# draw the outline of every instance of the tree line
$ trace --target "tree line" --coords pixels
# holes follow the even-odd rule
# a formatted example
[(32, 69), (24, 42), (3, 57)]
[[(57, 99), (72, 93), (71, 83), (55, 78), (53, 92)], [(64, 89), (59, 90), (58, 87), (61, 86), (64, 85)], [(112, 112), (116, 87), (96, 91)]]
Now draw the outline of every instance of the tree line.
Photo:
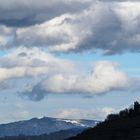
[(133, 117), (140, 116), (140, 105), (138, 101), (134, 102), (134, 103), (133, 107), (129, 108), (130, 109), (125, 109), (121, 111), (117, 114), (109, 114), (105, 120), (107, 122), (108, 121), (112, 121), (123, 118), (126, 118), (130, 117), (128, 118)]

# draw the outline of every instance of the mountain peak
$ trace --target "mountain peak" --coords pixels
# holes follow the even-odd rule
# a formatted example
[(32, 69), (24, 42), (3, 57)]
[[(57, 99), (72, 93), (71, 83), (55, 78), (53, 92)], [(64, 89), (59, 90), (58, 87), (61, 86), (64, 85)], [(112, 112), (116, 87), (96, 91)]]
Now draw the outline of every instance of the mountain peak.
[(20, 121), (18, 122), (10, 123), (2, 125), (0, 125), (0, 135), (1, 137), (6, 136), (10, 136), (27, 135), (29, 136), (34, 135), (49, 134), (55, 132), (57, 132), (61, 130), (78, 129), (83, 129), (95, 126), (97, 122), (98, 121), (90, 120), (83, 120), (65, 119), (55, 118), (47, 117), (43, 117), (41, 118), (33, 118), (29, 120)]

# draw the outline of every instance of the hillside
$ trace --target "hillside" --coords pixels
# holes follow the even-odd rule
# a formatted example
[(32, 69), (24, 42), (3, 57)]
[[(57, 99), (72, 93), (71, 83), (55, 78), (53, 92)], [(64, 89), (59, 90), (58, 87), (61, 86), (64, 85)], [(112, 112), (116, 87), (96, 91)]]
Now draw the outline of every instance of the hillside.
[(71, 129), (67, 130), (62, 130), (57, 132), (51, 133), (47, 135), (47, 134), (36, 136), (22, 136), (24, 135), (17, 136), (3, 137), (0, 138), (0, 140), (63, 140), (70, 137), (75, 136), (83, 131), (83, 129)]
[(0, 137), (11, 136), (17, 136), (21, 135), (28, 136), (37, 136), (45, 134), (48, 135), (51, 133), (58, 132), (62, 130), (69, 130), (76, 129), (81, 130), (91, 127), (95, 126), (98, 121), (90, 120), (81, 120), (67, 119), (63, 119), (53, 118), (46, 117), (42, 118), (39, 118), (41, 119), (35, 118), (28, 120), (16, 122), (5, 124), (1, 124), (0, 127)]
[(122, 111), (121, 110), (119, 114), (111, 114), (108, 116), (104, 122), (98, 124), (98, 125), (91, 129), (86, 130), (80, 134), (75, 137), (73, 137), (67, 140), (140, 140), (140, 104), (137, 102), (135, 102), (133, 107), (129, 109), (126, 109)]

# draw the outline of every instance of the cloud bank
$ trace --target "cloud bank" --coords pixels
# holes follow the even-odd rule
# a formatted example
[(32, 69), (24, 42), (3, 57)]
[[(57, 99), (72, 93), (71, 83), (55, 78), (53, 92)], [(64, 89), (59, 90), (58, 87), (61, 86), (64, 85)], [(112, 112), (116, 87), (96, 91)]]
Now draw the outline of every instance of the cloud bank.
[[(22, 46), (29, 47), (39, 47), (46, 48), (50, 51), (62, 53), (67, 52), (75, 52), (73, 53), (90, 51), (93, 52), (101, 52), (106, 55), (120, 54), (126, 52), (139, 53), (140, 49), (139, 45), (140, 41), (140, 32), (139, 28), (140, 22), (140, 5), (139, 1), (102, 1), (85, 0), (81, 2), (82, 1), (76, 0), (77, 1), (71, 0), (66, 1), (64, 0), (54, 0), (50, 2), (43, 0), (39, 2), (36, 0), (33, 2), (32, 0), (28, 1), (24, 0), (19, 1), (15, 0), (10, 1), (6, 1), (0, 0), (1, 13), (0, 20), (1, 27), (4, 32), (0, 34), (0, 48), (3, 49), (14, 47), (18, 47)], [(8, 31), (8, 34), (4, 33)]]
[(31, 25), (43, 23), (45, 21), (47, 21), (53, 18), (61, 15), (67, 13), (75, 13), (81, 11), (81, 10), (86, 8), (89, 5), (87, 0), (82, 2), (78, 0), (50, 0), (52, 1), (43, 0), (37, 1), (39, 0), (10, 0), (12, 1), (4, 0), (6, 1), (0, 0), (0, 14), (1, 12), (0, 18), (0, 22), (1, 24), (13, 27), (13, 26), (16, 27), (29, 26)]
[[(1, 89), (7, 89), (8, 85), (4, 85), (11, 80), (19, 80), (23, 82), (28, 81), (29, 86), (27, 85), (23, 91), (19, 91), (21, 96), (36, 101), (40, 101), (48, 94), (67, 94), (78, 93), (91, 95), (99, 95), (110, 92), (124, 90), (128, 90), (133, 85), (137, 90), (139, 84), (135, 87), (134, 82), (140, 80), (129, 76), (118, 68), (116, 62), (104, 61), (94, 62), (94, 66), (90, 69), (90, 73), (79, 71), (79, 66), (74, 62), (58, 58), (54, 53), (72, 53), (91, 52), (93, 53), (100, 52), (104, 55), (109, 55), (120, 54), (128, 52), (135, 53), (139, 53), (140, 49), (140, 31), (139, 27), (140, 23), (140, 1), (122, 1), (86, 0), (82, 1), (78, 0), (54, 0), (50, 2), (43, 0), (40, 1), (36, 0), (11, 0), (10, 2), (7, 0), (0, 0), (0, 53), (7, 49), (9, 53), (0, 57), (0, 85)], [(34, 85), (32, 81), (36, 81)]]
[(139, 91), (140, 79), (130, 76), (125, 72), (121, 70), (117, 62), (109, 61), (95, 61), (92, 66), (88, 70), (91, 72), (85, 72), (84, 67), (85, 66), (80, 63), (60, 58), (45, 51), (37, 48), (30, 49), (24, 48), (19, 48), (11, 52), (0, 57), (0, 90), (8, 90), (14, 88), (18, 89), (16, 91), (20, 97), (34, 101), (40, 101), (45, 98), (49, 94), (53, 94), (57, 95), (62, 94), (80, 94), (86, 96), (91, 96), (100, 95), (112, 92), (119, 91), (128, 91), (126, 92), (134, 91)]
[[(43, 79), (49, 77), (47, 76), (52, 75), (55, 73), (62, 73), (66, 74), (67, 73), (71, 73), (75, 72), (75, 64), (68, 60), (58, 58), (51, 54), (36, 48), (32, 49), (22, 48), (20, 48), (15, 50), (11, 51), (0, 57), (0, 90), (10, 90), (12, 93), (13, 89), (17, 89), (13, 91), (15, 92), (19, 89), (20, 91), (25, 90), (26, 86), (31, 86)], [(41, 95), (41, 94), (42, 93), (38, 94)]]
[(0, 81), (6, 80), (7, 79), (20, 78), (31, 77), (35, 77), (43, 75), (45, 75), (53, 73), (57, 71), (58, 73), (60, 72), (64, 73), (69, 71), (73, 71), (74, 69), (74, 64), (71, 62), (67, 60), (63, 60), (55, 57), (50, 54), (45, 52), (38, 49), (30, 49), (24, 48), (20, 48), (15, 51), (13, 51), (8, 54), (5, 55), (0, 57)]

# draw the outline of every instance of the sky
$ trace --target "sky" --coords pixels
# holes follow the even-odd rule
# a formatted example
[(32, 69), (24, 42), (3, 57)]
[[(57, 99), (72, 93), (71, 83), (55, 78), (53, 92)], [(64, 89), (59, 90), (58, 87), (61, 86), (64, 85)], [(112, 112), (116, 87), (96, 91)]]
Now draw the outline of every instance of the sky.
[(35, 117), (41, 118), (45, 116), (59, 118), (84, 119), (88, 119), (103, 120), (109, 113), (116, 113), (120, 110), (130, 106), (135, 100), (140, 101), (140, 61), (140, 1), (128, 0), (53, 0), (49, 1), (45, 0), (0, 0), (0, 85), (0, 123), (5, 123), (29, 119)]

